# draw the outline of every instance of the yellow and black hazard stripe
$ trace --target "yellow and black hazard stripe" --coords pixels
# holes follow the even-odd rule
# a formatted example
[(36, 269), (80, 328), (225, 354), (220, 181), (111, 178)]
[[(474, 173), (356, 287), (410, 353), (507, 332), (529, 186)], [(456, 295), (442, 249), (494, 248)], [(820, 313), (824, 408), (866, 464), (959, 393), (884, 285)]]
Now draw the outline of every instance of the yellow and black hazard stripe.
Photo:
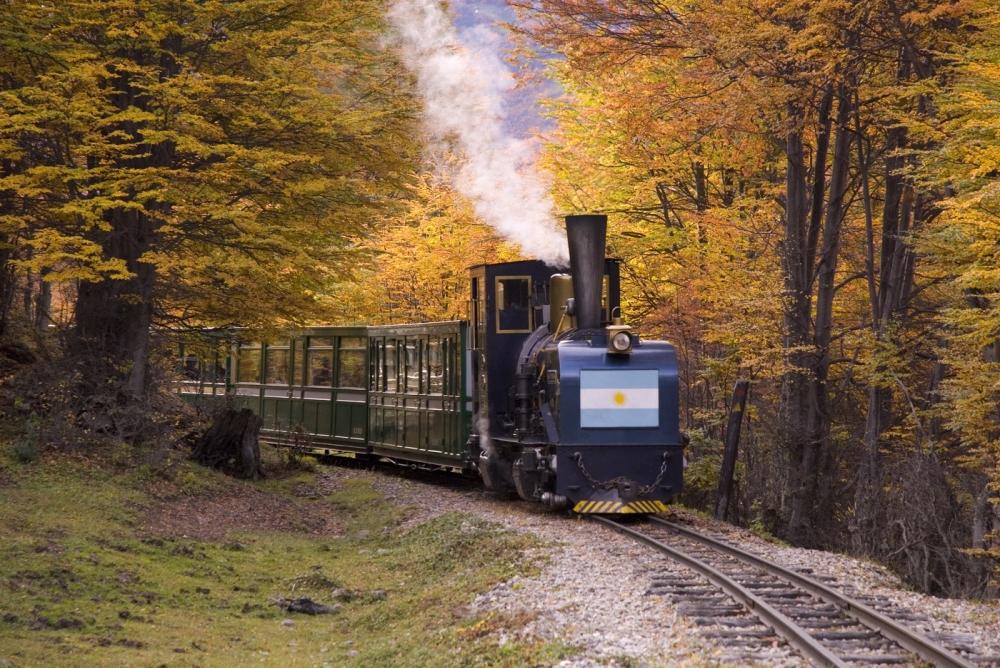
[(621, 512), (624, 504), (614, 501), (593, 501), (585, 500), (577, 503), (573, 508), (574, 512), (581, 513), (616, 513)]
[(645, 501), (635, 501), (629, 504), (628, 505), (633, 513), (655, 513), (667, 511), (667, 506), (662, 501), (654, 500), (649, 500)]
[(644, 501), (636, 501), (625, 504), (615, 501), (600, 501), (584, 500), (576, 503), (573, 508), (573, 512), (584, 514), (601, 514), (624, 513), (641, 514), (665, 512), (668, 507), (661, 501), (656, 500)]

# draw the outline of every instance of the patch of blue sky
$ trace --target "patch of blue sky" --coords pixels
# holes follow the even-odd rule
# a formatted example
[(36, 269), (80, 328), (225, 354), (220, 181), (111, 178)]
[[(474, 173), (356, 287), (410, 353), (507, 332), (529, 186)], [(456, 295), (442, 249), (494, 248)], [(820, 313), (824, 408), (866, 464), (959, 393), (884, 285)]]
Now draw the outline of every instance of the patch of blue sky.
[[(536, 78), (528, 85), (516, 86), (506, 91), (504, 95), (505, 118), (504, 130), (512, 136), (522, 139), (554, 129), (554, 122), (542, 112), (541, 100), (559, 98), (563, 92), (560, 83), (544, 76), (545, 60), (559, 56), (544, 51), (537, 60), (527, 63), (533, 74), (543, 75)], [(503, 23), (516, 24), (518, 19), (512, 8), (503, 0), (451, 0), (456, 26), (461, 40), (469, 46), (492, 49), (500, 60), (505, 61), (513, 45)]]

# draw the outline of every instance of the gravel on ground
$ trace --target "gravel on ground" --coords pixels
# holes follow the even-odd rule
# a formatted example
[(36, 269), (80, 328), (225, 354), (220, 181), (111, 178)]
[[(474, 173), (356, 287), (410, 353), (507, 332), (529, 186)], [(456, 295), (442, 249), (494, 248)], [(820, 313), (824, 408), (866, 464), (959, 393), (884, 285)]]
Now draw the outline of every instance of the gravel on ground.
[[(495, 498), (477, 485), (446, 476), (409, 475), (382, 468), (375, 471), (334, 465), (321, 470), (318, 488), (328, 494), (348, 479), (364, 479), (388, 499), (411, 509), (406, 523), (413, 526), (445, 512), (467, 513), (514, 531), (532, 533), (544, 542), (535, 556), (538, 574), (517, 576), (478, 596), (469, 608), (468, 615), (495, 615), (517, 622), (502, 631), (500, 641), (527, 639), (557, 640), (580, 648), (580, 654), (559, 664), (567, 668), (598, 666), (688, 666), (749, 665), (750, 659), (720, 645), (719, 640), (701, 636), (695, 623), (680, 613), (667, 597), (648, 595), (652, 575), (685, 571), (632, 539), (581, 518), (551, 512), (533, 504)], [(1000, 604), (935, 598), (910, 591), (895, 576), (877, 564), (833, 553), (788, 547), (766, 541), (748, 531), (714, 521), (678, 508), (668, 516), (779, 563), (822, 578), (848, 595), (863, 595), (898, 608), (902, 616), (917, 613), (921, 630), (962, 641), (982, 655), (1000, 657)], [(753, 658), (759, 665), (776, 666), (808, 665), (783, 642), (754, 650)]]

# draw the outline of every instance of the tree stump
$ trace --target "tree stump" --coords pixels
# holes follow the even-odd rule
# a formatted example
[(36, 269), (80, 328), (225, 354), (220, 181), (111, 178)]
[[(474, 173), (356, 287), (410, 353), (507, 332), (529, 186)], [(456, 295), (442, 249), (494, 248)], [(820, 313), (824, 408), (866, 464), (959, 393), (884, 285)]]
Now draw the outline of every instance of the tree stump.
[(226, 409), (217, 414), (211, 427), (203, 434), (194, 447), (192, 459), (202, 465), (213, 468), (221, 468), (237, 473), (243, 477), (256, 480), (264, 476), (260, 460), (259, 434), (263, 421), (249, 409), (244, 408), (240, 410)]

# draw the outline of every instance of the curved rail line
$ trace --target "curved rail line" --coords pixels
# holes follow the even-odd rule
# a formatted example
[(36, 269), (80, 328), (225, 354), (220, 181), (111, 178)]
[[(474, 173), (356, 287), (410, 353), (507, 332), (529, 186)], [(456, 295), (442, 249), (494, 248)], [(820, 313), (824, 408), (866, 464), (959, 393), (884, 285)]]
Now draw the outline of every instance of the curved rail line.
[[(807, 593), (864, 626), (935, 666), (951, 668), (973, 668), (977, 665), (885, 616), (865, 604), (843, 595), (817, 580), (787, 569), (727, 543), (714, 539), (660, 518), (648, 517), (650, 521), (717, 553), (765, 573), (785, 584)], [(816, 665), (849, 666), (850, 662), (814, 637), (811, 631), (723, 571), (680, 549), (607, 517), (593, 515), (593, 519), (652, 547), (699, 574), (737, 601)]]

